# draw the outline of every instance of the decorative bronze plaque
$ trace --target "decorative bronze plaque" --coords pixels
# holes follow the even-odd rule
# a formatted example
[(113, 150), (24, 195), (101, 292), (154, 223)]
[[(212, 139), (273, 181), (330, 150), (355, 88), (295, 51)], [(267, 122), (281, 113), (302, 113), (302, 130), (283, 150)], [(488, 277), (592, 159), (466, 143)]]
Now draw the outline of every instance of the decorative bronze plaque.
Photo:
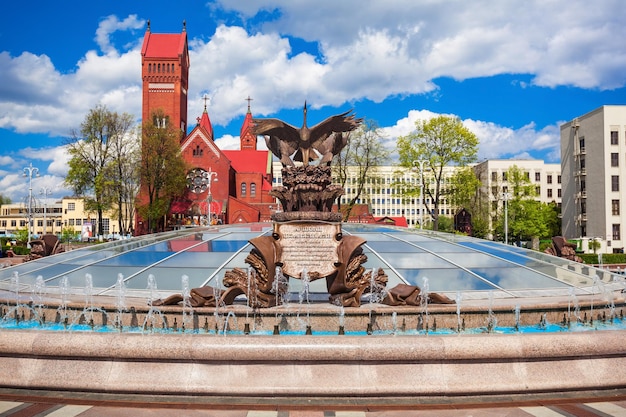
[(335, 271), (335, 263), (339, 262), (337, 249), (339, 244), (337, 237), (341, 232), (341, 223), (311, 222), (290, 222), (288, 223), (274, 223), (274, 231), (278, 236), (277, 242), (282, 254), (280, 260), (283, 264), (283, 273), (295, 278), (301, 278), (302, 271), (306, 270), (308, 274), (319, 273), (317, 277), (309, 275), (313, 279), (329, 276)]

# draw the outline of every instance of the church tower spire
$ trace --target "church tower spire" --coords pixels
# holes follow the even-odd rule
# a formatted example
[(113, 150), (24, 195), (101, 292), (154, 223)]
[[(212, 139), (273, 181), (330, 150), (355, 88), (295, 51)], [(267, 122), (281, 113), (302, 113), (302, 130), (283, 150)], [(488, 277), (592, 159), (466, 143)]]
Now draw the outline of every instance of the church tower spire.
[(240, 150), (257, 150), (257, 136), (253, 134), (253, 123), (251, 111), (250, 107), (250, 103), (253, 99), (249, 96), (244, 100), (248, 101), (247, 111), (242, 127), (240, 131)]
[(201, 117), (197, 118), (198, 125), (202, 127), (207, 131), (209, 135), (211, 140), (214, 140), (214, 134), (211, 121), (208, 114), (207, 105), (207, 101), (209, 101), (209, 97), (205, 94), (203, 98), (204, 102), (204, 109)]

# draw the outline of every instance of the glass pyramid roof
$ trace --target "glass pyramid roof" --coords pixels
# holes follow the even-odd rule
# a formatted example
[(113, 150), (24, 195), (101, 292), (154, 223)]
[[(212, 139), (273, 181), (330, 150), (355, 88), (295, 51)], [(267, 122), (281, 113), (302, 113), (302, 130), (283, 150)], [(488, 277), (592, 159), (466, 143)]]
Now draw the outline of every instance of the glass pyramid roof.
[[(621, 277), (610, 272), (531, 250), (460, 235), (378, 225), (344, 223), (341, 228), (344, 234), (355, 234), (366, 240), (363, 250), (367, 258), (364, 268), (383, 268), (389, 278), (388, 289), (402, 283), (425, 287), (432, 292), (446, 293), (453, 298), (455, 293), (472, 294), (479, 299), (489, 292), (491, 297), (520, 297), (591, 293), (600, 282), (612, 282)], [(249, 224), (216, 226), (192, 228), (137, 237), (94, 245), (43, 258), (0, 270), (0, 289), (9, 290), (14, 274), (19, 273), (19, 284), (33, 286), (40, 275), (48, 288), (58, 286), (63, 277), (68, 277), (70, 286), (76, 291), (85, 285), (87, 273), (92, 277), (94, 295), (115, 295), (114, 289), (120, 273), (124, 278), (129, 295), (146, 295), (148, 275), (153, 275), (157, 282), (159, 294), (180, 293), (183, 274), (188, 277), (189, 289), (206, 285), (221, 287), (225, 271), (235, 268), (248, 269), (245, 259), (253, 246), (247, 240), (262, 235), (272, 235), (272, 223)], [(310, 293), (326, 293), (325, 279), (311, 282)], [(300, 292), (301, 280), (290, 279), (290, 292)]]

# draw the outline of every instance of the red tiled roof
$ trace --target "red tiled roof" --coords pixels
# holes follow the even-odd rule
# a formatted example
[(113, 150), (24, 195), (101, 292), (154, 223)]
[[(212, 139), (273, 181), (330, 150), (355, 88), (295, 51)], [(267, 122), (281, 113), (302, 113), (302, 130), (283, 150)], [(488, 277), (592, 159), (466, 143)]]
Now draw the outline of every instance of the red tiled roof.
[(265, 150), (221, 150), (230, 161), (234, 170), (239, 173), (250, 173), (254, 172), (256, 173), (267, 174), (270, 172), (271, 164), (271, 154)]
[(186, 42), (186, 32), (178, 34), (157, 34), (148, 32), (145, 36), (142, 48), (142, 56), (153, 58), (176, 58), (184, 53)]
[(377, 224), (387, 224), (394, 225), (400, 227), (408, 227), (407, 219), (404, 217), (394, 217), (384, 216), (386, 217), (377, 218), (375, 219)]

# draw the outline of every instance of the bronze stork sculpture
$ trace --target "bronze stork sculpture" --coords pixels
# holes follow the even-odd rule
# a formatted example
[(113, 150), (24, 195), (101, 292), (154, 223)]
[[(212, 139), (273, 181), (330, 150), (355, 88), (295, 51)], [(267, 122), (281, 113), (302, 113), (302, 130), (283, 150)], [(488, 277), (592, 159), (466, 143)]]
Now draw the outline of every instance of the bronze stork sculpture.
[(311, 128), (307, 127), (307, 106), (305, 101), (303, 112), (303, 124), (301, 128), (297, 128), (278, 119), (273, 118), (263, 119), (253, 119), (255, 135), (264, 135), (269, 150), (278, 157), (284, 166), (295, 166), (294, 161), (301, 161), (304, 166), (308, 166), (309, 162), (318, 159), (320, 156), (310, 150), (327, 149), (328, 145), (324, 146), (324, 142), (335, 133), (351, 132), (361, 124), (362, 119), (356, 119), (351, 111), (329, 117)]

